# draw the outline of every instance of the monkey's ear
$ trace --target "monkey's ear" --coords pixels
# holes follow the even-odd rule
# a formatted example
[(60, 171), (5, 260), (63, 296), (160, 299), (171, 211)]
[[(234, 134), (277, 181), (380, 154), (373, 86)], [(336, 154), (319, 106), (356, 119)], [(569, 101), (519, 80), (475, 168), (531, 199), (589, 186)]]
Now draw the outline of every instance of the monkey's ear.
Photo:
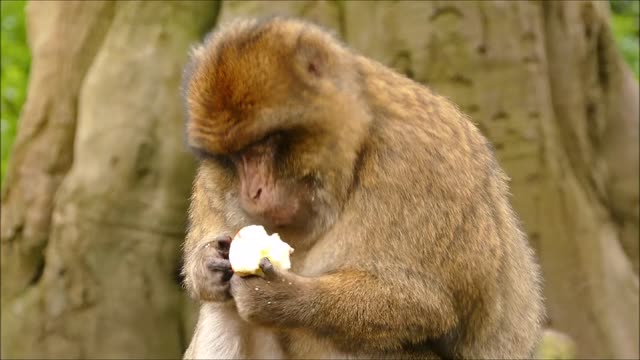
[(312, 32), (305, 31), (299, 35), (295, 49), (295, 56), (296, 68), (302, 77), (311, 81), (322, 79), (331, 75), (333, 63), (330, 45), (320, 34), (316, 34)]

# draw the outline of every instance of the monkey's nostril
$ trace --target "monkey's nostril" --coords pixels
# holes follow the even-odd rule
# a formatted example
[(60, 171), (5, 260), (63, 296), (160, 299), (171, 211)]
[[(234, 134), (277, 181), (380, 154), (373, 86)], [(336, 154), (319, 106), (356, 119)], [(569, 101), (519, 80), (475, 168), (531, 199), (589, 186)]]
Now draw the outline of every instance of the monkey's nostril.
[(254, 200), (256, 200), (260, 197), (262, 190), (260, 187), (256, 192), (254, 196), (253, 197)]

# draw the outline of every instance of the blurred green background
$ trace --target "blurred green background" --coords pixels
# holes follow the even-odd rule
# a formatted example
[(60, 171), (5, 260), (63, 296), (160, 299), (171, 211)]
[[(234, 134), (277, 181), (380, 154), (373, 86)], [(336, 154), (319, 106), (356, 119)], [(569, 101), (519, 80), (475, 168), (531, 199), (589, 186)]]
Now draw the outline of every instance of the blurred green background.
[(30, 55), (26, 40), (25, 23), (25, 1), (8, 1), (0, 0), (1, 28), (0, 46), (1, 50), (1, 59), (0, 66), (1, 70), (0, 81), (1, 105), (1, 126), (1, 171), (0, 184), (4, 178), (6, 166), (12, 144), (15, 137), (20, 110), (25, 100), (30, 62)]
[[(25, 0), (1, 0), (0, 4), (1, 8), (1, 113), (1, 164), (0, 185), (4, 178), (7, 161), (10, 155), (10, 150), (15, 137), (20, 110), (25, 100), (27, 87), (30, 58), (29, 50), (26, 42), (25, 21)], [(614, 0), (609, 2), (612, 12), (612, 25), (618, 45), (623, 53), (626, 60), (636, 74), (640, 78), (639, 22), (640, 12), (640, 3), (636, 0)]]

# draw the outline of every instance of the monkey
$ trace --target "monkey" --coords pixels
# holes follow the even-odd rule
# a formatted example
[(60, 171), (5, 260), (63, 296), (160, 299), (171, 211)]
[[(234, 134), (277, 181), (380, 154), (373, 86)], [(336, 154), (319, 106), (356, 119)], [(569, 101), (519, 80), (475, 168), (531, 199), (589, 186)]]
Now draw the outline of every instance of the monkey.
[[(199, 161), (189, 209), (189, 227), (183, 247), (185, 288), (201, 305), (197, 326), (184, 358), (530, 358), (540, 337), (544, 313), (540, 268), (510, 201), (508, 181), (488, 141), (470, 119), (445, 97), (348, 47), (331, 32), (313, 23), (290, 17), (275, 16), (267, 18), (236, 19), (218, 27), (192, 50), (183, 77), (187, 143)], [(262, 225), (271, 233), (276, 232), (295, 249), (290, 270), (277, 269), (265, 258), (259, 264), (265, 276), (240, 277), (232, 271), (228, 258), (229, 244), (237, 230), (252, 224)]]

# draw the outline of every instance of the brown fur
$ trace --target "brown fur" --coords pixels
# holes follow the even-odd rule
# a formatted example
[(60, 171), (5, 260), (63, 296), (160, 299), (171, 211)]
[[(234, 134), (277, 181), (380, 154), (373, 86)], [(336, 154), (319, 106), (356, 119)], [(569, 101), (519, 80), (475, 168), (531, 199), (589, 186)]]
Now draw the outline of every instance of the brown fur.
[[(202, 244), (219, 234), (233, 234), (239, 229), (256, 221), (243, 208), (237, 159), (279, 133), (289, 144), (284, 158), (269, 157), (265, 162), (274, 190), (312, 180), (303, 194), (307, 211), (303, 226), (271, 227), (296, 249), (291, 272), (267, 271), (267, 277), (232, 278), (229, 284), (233, 299), (231, 307), (203, 306), (196, 334), (186, 357), (330, 357), (405, 357), (528, 358), (538, 341), (543, 313), (538, 265), (508, 201), (507, 179), (496, 161), (486, 138), (452, 103), (378, 63), (354, 53), (318, 27), (298, 20), (274, 18), (266, 20), (237, 20), (218, 30), (201, 46), (195, 49), (185, 79), (185, 95), (189, 116), (187, 131), (190, 146), (204, 155), (195, 183), (190, 215), (191, 226), (185, 245), (185, 282), (196, 298), (214, 302), (208, 292), (219, 278), (203, 273)], [(219, 350), (221, 342), (243, 343), (238, 337), (255, 338), (255, 331), (267, 331), (278, 339), (271, 347), (241, 346), (230, 352)], [(225, 311), (239, 318), (215, 325), (202, 325)], [(226, 326), (243, 331), (225, 332)], [(283, 353), (272, 352), (274, 345)]]

